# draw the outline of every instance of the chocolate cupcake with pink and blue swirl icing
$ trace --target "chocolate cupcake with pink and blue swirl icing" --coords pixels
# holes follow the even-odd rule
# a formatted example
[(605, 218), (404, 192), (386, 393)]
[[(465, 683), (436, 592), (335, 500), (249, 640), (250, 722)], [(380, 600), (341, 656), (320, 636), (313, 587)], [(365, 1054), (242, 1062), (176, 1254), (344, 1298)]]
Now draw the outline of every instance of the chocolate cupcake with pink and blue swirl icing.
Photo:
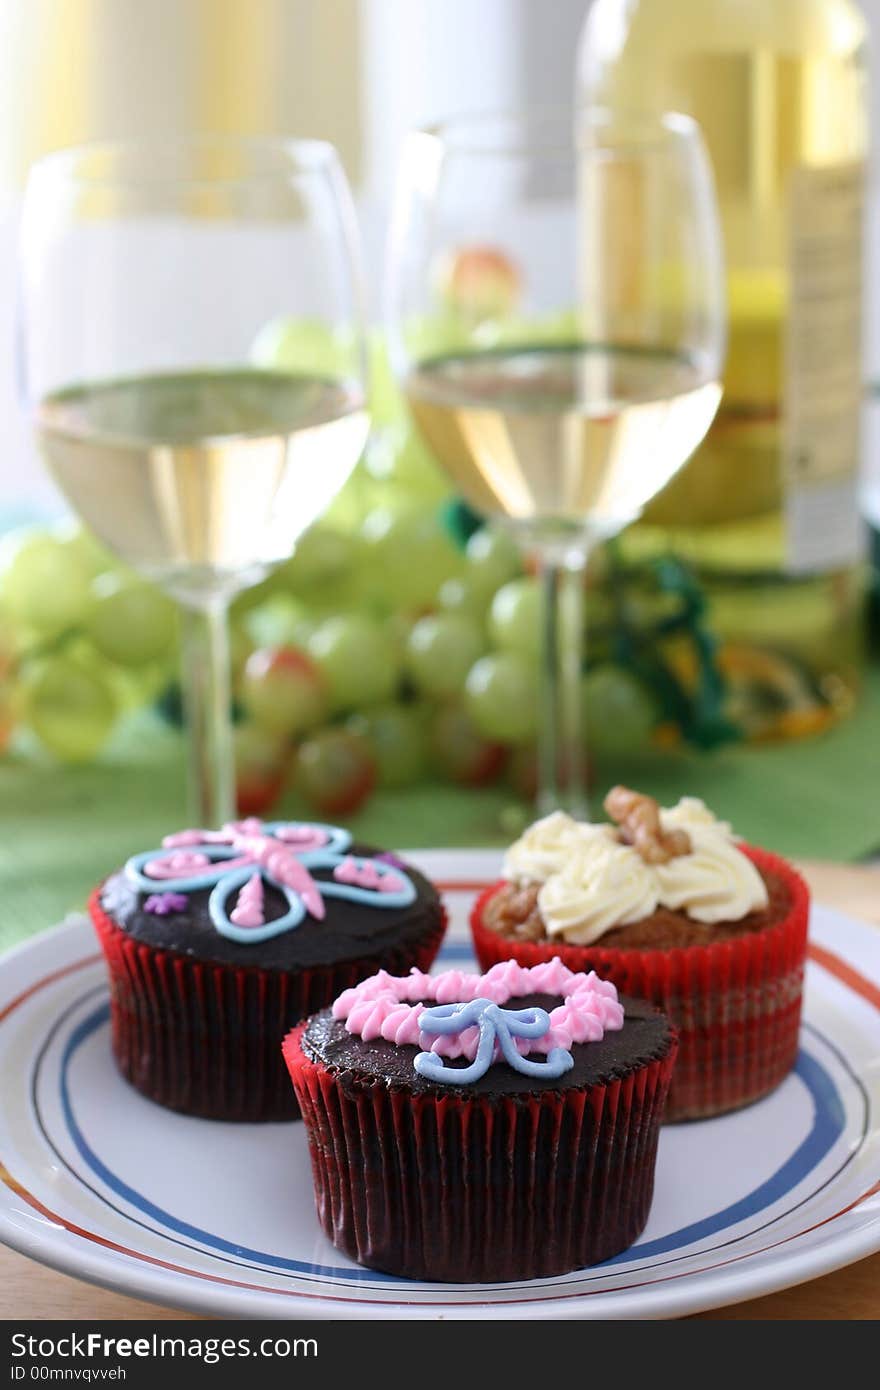
[(646, 1222), (652, 1199), (657, 1140), (677, 1048), (675, 1028), (650, 1004), (620, 997), (614, 985), (594, 975), (572, 972), (556, 958), (527, 969), (509, 960), (481, 974), (453, 969), (433, 976), (416, 969), (401, 977), (383, 971), (343, 992), (332, 1005), (291, 1031), (283, 1051), (309, 1136), (318, 1218), (331, 1242), (360, 1263), (399, 1276), (432, 1281), (491, 1282), (524, 1280), (564, 1273), (607, 1259), (634, 1242)]
[(166, 836), (160, 846), (135, 854), (93, 892), (89, 909), (108, 964), (113, 1050), (122, 1074), (143, 1094), (172, 1109), (211, 1118), (254, 1120), (295, 1118), (298, 1112), (280, 1054), (281, 1039), (294, 1024), (377, 970), (427, 969), (435, 957), (445, 928), (445, 912), (435, 887), (411, 865), (388, 853), (357, 845), (342, 827), (308, 822), (265, 822), (249, 817), (217, 830), (185, 830)]

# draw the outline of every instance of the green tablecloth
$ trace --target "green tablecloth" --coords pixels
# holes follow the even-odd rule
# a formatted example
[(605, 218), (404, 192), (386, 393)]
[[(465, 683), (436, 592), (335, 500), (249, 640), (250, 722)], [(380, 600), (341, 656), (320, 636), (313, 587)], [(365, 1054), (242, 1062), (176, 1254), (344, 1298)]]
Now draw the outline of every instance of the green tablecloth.
[[(159, 843), (161, 835), (185, 821), (181, 738), (149, 719), (125, 730), (98, 765), (68, 769), (22, 756), (0, 760), (0, 950), (57, 922), (67, 911), (81, 907), (92, 883), (134, 851)], [(790, 856), (854, 860), (880, 850), (880, 671), (870, 675), (860, 708), (850, 720), (818, 739), (783, 746), (728, 749), (716, 754), (653, 755), (605, 769), (598, 796), (610, 780), (628, 781), (670, 803), (683, 793), (700, 795), (747, 838)], [(503, 787), (471, 792), (433, 784), (406, 791), (377, 793), (350, 825), (359, 836), (392, 848), (501, 845), (508, 841), (500, 819), (512, 796)], [(305, 813), (293, 794), (281, 806), (284, 813)]]

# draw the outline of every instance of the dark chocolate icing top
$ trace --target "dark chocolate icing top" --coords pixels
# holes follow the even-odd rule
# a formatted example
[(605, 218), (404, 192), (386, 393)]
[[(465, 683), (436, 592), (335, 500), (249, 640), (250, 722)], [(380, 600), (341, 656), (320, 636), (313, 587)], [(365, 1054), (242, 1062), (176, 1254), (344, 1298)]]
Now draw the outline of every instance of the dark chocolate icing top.
[[(327, 1008), (310, 1019), (302, 1039), (303, 1052), (310, 1060), (320, 1062), (337, 1073), (349, 1074), (353, 1085), (361, 1081), (380, 1081), (391, 1086), (399, 1085), (414, 1093), (459, 1097), (521, 1095), (606, 1084), (667, 1055), (672, 1044), (673, 1030), (667, 1018), (646, 1002), (620, 996), (626, 1012), (622, 1030), (606, 1032), (601, 1041), (573, 1045), (571, 1050), (575, 1065), (559, 1079), (524, 1076), (501, 1061), (493, 1064), (482, 1078), (459, 1088), (452, 1083), (435, 1083), (418, 1075), (413, 1064), (420, 1048), (376, 1039), (367, 1041), (348, 1032), (343, 1021), (334, 1019)], [(539, 1006), (549, 1012), (561, 1002), (561, 996), (534, 995), (510, 1000), (504, 1007), (513, 1010)], [(449, 1067), (469, 1065), (466, 1059), (445, 1059)], [(536, 1055), (535, 1060), (547, 1060)]]
[[(241, 968), (295, 970), (356, 960), (380, 954), (398, 945), (412, 945), (439, 928), (442, 922), (442, 907), (438, 893), (431, 883), (409, 864), (402, 865), (416, 888), (416, 901), (404, 908), (381, 907), (325, 896), (326, 918), (319, 921), (308, 915), (298, 927), (259, 943), (241, 945), (218, 932), (208, 912), (209, 888), (188, 893), (186, 909), (160, 916), (143, 910), (149, 894), (138, 891), (121, 871), (108, 878), (100, 894), (101, 907), (118, 925), (138, 941), (200, 959)], [(265, 886), (265, 904), (269, 918), (287, 910), (287, 902), (276, 888)], [(350, 853), (367, 857), (379, 852), (368, 847), (353, 846)], [(311, 870), (316, 883), (330, 879), (329, 870)], [(157, 882), (155, 891), (162, 891), (163, 883)]]

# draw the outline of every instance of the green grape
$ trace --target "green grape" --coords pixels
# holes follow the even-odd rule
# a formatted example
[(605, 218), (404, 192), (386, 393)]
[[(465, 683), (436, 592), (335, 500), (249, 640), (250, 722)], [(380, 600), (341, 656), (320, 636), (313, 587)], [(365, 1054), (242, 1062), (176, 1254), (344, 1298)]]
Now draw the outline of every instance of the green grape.
[(533, 668), (521, 657), (513, 653), (502, 652), (484, 656), (472, 668), (466, 681), (466, 706), (478, 729), (488, 738), (507, 744), (519, 744), (534, 736), (537, 726), (537, 679)]
[(460, 694), (471, 668), (485, 650), (485, 641), (479, 625), (466, 616), (451, 614), (425, 616), (415, 624), (409, 636), (405, 659), (405, 670), (421, 693), (439, 699)]
[(350, 375), (353, 347), (352, 335), (347, 329), (333, 329), (321, 321), (302, 318), (280, 317), (266, 324), (259, 332), (251, 350), (251, 359), (254, 365), (313, 376), (326, 376), (332, 378)]
[(380, 503), (383, 487), (371, 474), (367, 466), (367, 456), (372, 446), (372, 435), (367, 443), (365, 451), (342, 488), (336, 495), (322, 514), (322, 524), (354, 540), (364, 518), (372, 508)]
[(10, 677), (15, 667), (19, 651), (17, 636), (13, 631), (13, 624), (7, 608), (0, 595), (0, 689), (5, 680)]
[(657, 709), (651, 696), (644, 685), (623, 668), (611, 664), (598, 667), (586, 675), (583, 681), (584, 729), (588, 749), (601, 754), (618, 755), (640, 751), (647, 744), (658, 718)]
[(124, 568), (118, 560), (94, 534), (74, 518), (66, 518), (51, 527), (50, 535), (68, 548), (80, 564), (85, 567), (92, 578), (96, 578), (100, 575), (120, 571)]
[(9, 694), (0, 687), (0, 756), (7, 751), (15, 728), (15, 710), (14, 703)]
[(100, 654), (122, 666), (137, 667), (148, 665), (168, 655), (173, 649), (177, 633), (177, 618), (173, 603), (154, 586), (143, 581), (103, 574), (92, 583), (94, 601), (88, 613), (87, 632)]
[(322, 672), (328, 686), (331, 711), (350, 710), (391, 699), (395, 691), (399, 674), (399, 661), (393, 641), (378, 622), (366, 616), (351, 614), (328, 618), (315, 630), (308, 642), (308, 652)]
[(263, 604), (248, 613), (244, 625), (252, 650), (256, 647), (304, 646), (319, 622), (305, 602), (287, 593), (272, 594)]
[(413, 617), (407, 613), (393, 612), (382, 620), (383, 627), (394, 648), (398, 661), (402, 665), (404, 660), (410, 635), (414, 625)]
[(406, 416), (392, 425), (388, 425), (373, 435), (364, 458), (365, 468), (373, 479), (386, 485), (398, 497), (405, 495), (425, 507), (438, 506), (450, 497), (450, 487), (435, 458)]
[(283, 585), (276, 572), (272, 571), (266, 578), (240, 592), (233, 597), (230, 607), (230, 616), (234, 621), (247, 622), (251, 613), (263, 606), (283, 590)]
[(66, 762), (84, 762), (90, 760), (102, 747), (113, 727), (117, 714), (117, 704), (112, 690), (102, 673), (66, 656), (46, 660), (26, 670), (20, 691), (22, 719), (50, 751)]
[(240, 696), (246, 714), (257, 724), (273, 734), (296, 737), (318, 726), (326, 717), (328, 710), (328, 693), (324, 677), (314, 661), (304, 652), (290, 646), (255, 650), (247, 660), (240, 687)]
[(442, 582), (461, 569), (461, 559), (436, 514), (406, 503), (374, 509), (366, 518), (360, 533), (364, 542), (363, 585), (364, 595), (385, 609), (415, 613), (430, 607)]
[(295, 770), (296, 785), (308, 801), (320, 811), (329, 815), (349, 815), (358, 809), (372, 791), (376, 781), (376, 767), (373, 755), (365, 739), (345, 729), (331, 728), (322, 731), (306, 740), (297, 751)]
[(436, 710), (430, 723), (428, 734), (431, 759), (435, 772), (446, 780), (465, 786), (481, 786), (493, 782), (505, 762), (506, 751), (499, 743), (489, 740), (479, 731), (466, 708), (458, 702), (451, 702)]
[[(233, 682), (237, 683), (242, 676), (247, 660), (255, 648), (255, 643), (247, 625), (242, 621), (231, 618), (228, 625), (228, 632), (230, 656), (230, 665)], [(259, 645), (271, 645), (262, 642)]]
[(437, 604), (445, 612), (467, 616), (483, 624), (486, 616), (488, 601), (485, 591), (480, 587), (476, 587), (463, 577), (455, 576), (444, 581), (437, 593)]
[(522, 573), (522, 560), (515, 542), (505, 531), (491, 527), (484, 527), (471, 537), (466, 548), (467, 567), (465, 573), (469, 583), (489, 598), (503, 585)]
[(407, 333), (407, 347), (411, 360), (420, 361), (466, 351), (473, 348), (474, 326), (458, 313), (447, 307), (439, 307), (435, 311), (419, 320), (409, 322)]
[(308, 528), (300, 538), (291, 557), (275, 571), (284, 588), (297, 593), (307, 593), (337, 580), (351, 569), (359, 559), (357, 543), (352, 537), (321, 521)]
[(379, 786), (400, 787), (410, 785), (419, 780), (425, 769), (425, 736), (423, 715), (415, 706), (401, 704), (385, 704), (351, 716), (345, 727), (351, 732), (364, 738), (372, 751), (377, 766)]
[[(157, 662), (147, 666), (125, 667), (107, 663), (101, 667), (101, 675), (113, 692), (119, 714), (148, 707), (155, 704), (169, 684), (169, 668), (163, 663)], [(93, 663), (95, 658), (92, 650), (88, 657)]]
[(236, 801), (239, 814), (243, 816), (261, 815), (270, 809), (281, 793), (290, 759), (286, 741), (264, 729), (244, 722), (234, 729), (234, 747), (236, 782)]
[(84, 621), (90, 608), (92, 575), (88, 564), (70, 543), (38, 530), (9, 535), (0, 546), (0, 583), (6, 608), (13, 621), (33, 629), (43, 637), (52, 637)]
[(512, 313), (522, 295), (522, 276), (515, 263), (499, 248), (486, 245), (472, 245), (439, 255), (435, 260), (432, 277), (436, 294), (442, 303), (469, 324), (500, 323)]
[(307, 603), (311, 612), (326, 615), (359, 605), (362, 595), (360, 568), (363, 558), (363, 547), (358, 535), (345, 532), (322, 521), (308, 530), (298, 543), (293, 555), (276, 573), (279, 590)]
[(497, 647), (514, 652), (536, 662), (540, 656), (541, 638), (542, 595), (539, 581), (529, 577), (523, 577), (509, 582), (497, 591), (491, 605), (489, 619), (489, 635)]

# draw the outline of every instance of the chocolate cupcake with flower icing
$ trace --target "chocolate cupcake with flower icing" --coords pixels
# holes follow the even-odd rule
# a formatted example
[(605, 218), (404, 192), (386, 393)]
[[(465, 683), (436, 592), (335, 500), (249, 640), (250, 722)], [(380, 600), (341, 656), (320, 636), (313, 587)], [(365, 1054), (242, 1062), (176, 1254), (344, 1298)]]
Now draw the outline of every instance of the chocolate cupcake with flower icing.
[(680, 1030), (681, 1044), (667, 1112), (671, 1120), (715, 1115), (756, 1100), (777, 1086), (791, 1072), (797, 1053), (809, 903), (806, 886), (790, 864), (767, 851), (746, 845), (699, 800), (687, 796), (671, 809), (626, 788), (614, 788), (605, 802), (612, 823), (586, 823), (557, 812), (533, 824), (505, 855), (502, 880), (479, 897), (471, 921), (477, 958), (484, 967), (509, 957), (529, 966), (558, 955), (572, 970), (594, 970), (628, 992), (650, 1000), (668, 1013)]
[(652, 1199), (657, 1140), (678, 1042), (671, 1023), (645, 1001), (624, 999), (609, 981), (571, 971), (557, 958), (529, 967), (503, 961), (482, 975), (453, 969), (432, 977), (416, 969), (401, 978), (382, 972), (342, 993), (333, 1004), (290, 1033), (283, 1052), (308, 1132), (318, 1215), (329, 1240), (360, 1263), (399, 1276), (434, 1281), (515, 1281), (559, 1274), (607, 1259), (634, 1242), (646, 1222)]
[(89, 909), (107, 962), (110, 984), (113, 1051), (122, 1074), (146, 1096), (173, 1109), (209, 1118), (256, 1120), (294, 1118), (298, 1114), (280, 1054), (280, 1042), (291, 1026), (376, 970), (425, 969), (433, 962), (445, 929), (445, 914), (437, 891), (419, 872), (396, 856), (353, 844), (350, 834), (338, 826), (299, 822), (263, 822), (253, 818), (230, 823), (218, 831), (187, 830), (166, 836), (161, 846), (134, 855), (93, 892)]

